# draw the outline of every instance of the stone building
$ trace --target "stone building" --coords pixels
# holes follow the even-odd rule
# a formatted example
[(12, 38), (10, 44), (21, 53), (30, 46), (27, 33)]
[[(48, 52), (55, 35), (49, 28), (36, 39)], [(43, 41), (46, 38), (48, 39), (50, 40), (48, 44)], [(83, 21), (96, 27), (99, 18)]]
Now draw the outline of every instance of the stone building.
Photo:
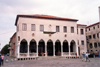
[[(17, 15), (16, 22), (15, 21), (16, 30), (16, 34), (13, 36), (11, 37), (15, 37), (15, 42), (14, 40), (15, 48), (15, 57), (20, 58), (31, 58), (43, 56), (47, 57), (48, 56), (54, 56), (71, 57), (75, 57), (75, 53), (77, 53), (78, 58), (82, 52), (86, 52), (87, 51), (86, 46), (86, 40), (85, 29), (86, 25), (78, 24), (77, 23), (78, 20), (76, 19), (65, 18), (53, 16), (47, 15)], [(11, 39), (10, 43), (11, 45), (13, 44), (12, 39)]]
[(87, 51), (90, 53), (98, 53), (100, 50), (100, 37), (99, 39), (100, 33), (100, 22), (96, 22), (98, 23), (95, 23), (86, 27), (86, 31), (87, 45)]

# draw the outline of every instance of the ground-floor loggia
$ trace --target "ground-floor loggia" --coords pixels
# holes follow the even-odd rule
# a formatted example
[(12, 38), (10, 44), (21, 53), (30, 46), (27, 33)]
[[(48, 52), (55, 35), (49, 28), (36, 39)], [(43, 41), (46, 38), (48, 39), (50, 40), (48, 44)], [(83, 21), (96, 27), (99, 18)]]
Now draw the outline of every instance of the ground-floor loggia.
[(75, 56), (76, 51), (78, 56), (78, 46), (77, 46), (75, 41), (73, 40), (70, 42), (69, 42), (66, 40), (65, 39), (62, 43), (60, 40), (56, 40), (54, 43), (52, 40), (48, 40), (46, 43), (42, 38), (40, 41), (36, 42), (37, 41), (33, 39), (29, 42), (28, 43), (26, 39), (24, 39), (20, 42), (20, 46), (18, 46), (19, 54), (18, 52), (18, 57), (31, 57), (46, 56)]

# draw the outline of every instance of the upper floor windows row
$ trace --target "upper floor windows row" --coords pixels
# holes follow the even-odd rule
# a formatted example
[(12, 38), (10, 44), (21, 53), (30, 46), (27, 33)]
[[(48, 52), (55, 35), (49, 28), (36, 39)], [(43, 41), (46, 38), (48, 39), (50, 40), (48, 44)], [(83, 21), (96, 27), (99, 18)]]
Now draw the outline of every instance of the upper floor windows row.
[[(22, 31), (27, 31), (27, 24), (23, 23), (22, 26)], [(31, 31), (35, 31), (36, 29), (36, 25), (35, 24), (31, 24)], [(44, 31), (44, 25), (40, 25), (40, 31)], [(56, 26), (56, 32), (60, 32), (60, 26)], [(63, 26), (63, 32), (67, 32), (67, 26)], [(71, 33), (74, 33), (74, 27), (71, 27)], [(82, 33), (83, 33), (83, 32), (82, 31)]]
[[(92, 29), (91, 28), (87, 28), (86, 31), (87, 33), (87, 30), (91, 31)], [(96, 26), (91, 27), (93, 28), (94, 31), (96, 28)], [(97, 28), (99, 28), (99, 25), (97, 25)]]
[[(96, 37), (99, 38), (99, 33), (95, 34), (93, 34), (93, 38), (95, 39)], [(88, 38), (91, 39), (92, 39), (92, 35), (89, 35)]]
[[(95, 41), (94, 46), (96, 49), (99, 45), (100, 48), (100, 42), (96, 43)], [(93, 48), (93, 44), (91, 42), (89, 45), (90, 48)]]

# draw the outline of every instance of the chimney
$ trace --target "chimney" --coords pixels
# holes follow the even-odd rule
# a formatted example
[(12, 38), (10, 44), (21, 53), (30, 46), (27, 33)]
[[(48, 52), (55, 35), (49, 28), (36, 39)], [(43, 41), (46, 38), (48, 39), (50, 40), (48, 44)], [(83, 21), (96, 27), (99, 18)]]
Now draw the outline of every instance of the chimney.
[(99, 7), (99, 23), (100, 21), (100, 5)]

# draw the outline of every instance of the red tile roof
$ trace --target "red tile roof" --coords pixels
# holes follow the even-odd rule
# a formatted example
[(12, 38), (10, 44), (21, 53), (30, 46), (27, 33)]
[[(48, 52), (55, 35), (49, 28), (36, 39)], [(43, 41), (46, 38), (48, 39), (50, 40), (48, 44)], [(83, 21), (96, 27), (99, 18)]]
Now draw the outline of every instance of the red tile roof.
[(47, 19), (56, 20), (69, 21), (79, 21), (76, 19), (65, 18), (59, 17), (48, 15), (41, 15), (37, 14), (35, 15), (17, 15), (17, 16), (16, 20), (15, 25), (17, 25), (18, 18), (21, 17), (32, 18), (36, 18)]
[(10, 43), (13, 37), (16, 36), (16, 32), (15, 32), (10, 39), (10, 42), (8, 43)]
[(99, 22), (92, 24), (86, 27), (88, 28), (95, 25), (100, 24), (100, 22)]

